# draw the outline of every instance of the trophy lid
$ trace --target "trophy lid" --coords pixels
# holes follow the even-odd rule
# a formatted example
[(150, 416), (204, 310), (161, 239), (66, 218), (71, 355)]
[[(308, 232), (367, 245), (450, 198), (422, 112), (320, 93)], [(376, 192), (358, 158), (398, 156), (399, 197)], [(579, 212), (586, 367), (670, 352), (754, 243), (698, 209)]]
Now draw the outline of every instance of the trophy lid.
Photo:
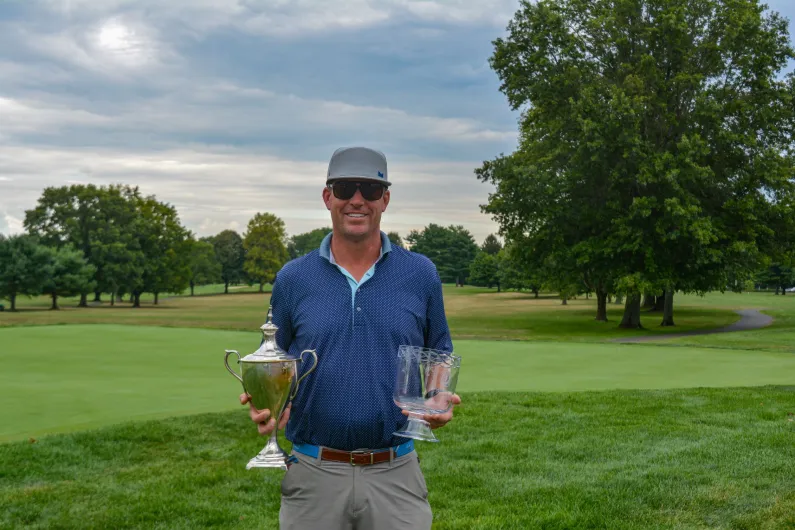
[(266, 322), (260, 328), (263, 334), (263, 341), (259, 348), (254, 352), (242, 358), (241, 362), (259, 363), (266, 362), (292, 361), (297, 359), (290, 355), (278, 346), (275, 337), (278, 327), (272, 321), (272, 305), (269, 309)]

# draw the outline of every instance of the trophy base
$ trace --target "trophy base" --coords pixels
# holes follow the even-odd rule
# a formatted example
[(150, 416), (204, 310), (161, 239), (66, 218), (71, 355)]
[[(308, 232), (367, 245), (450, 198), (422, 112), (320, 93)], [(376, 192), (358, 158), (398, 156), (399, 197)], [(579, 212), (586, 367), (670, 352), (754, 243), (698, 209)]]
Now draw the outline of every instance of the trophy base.
[(269, 468), (286, 470), (287, 468), (284, 455), (272, 454), (263, 457), (259, 455), (256, 456), (249, 461), (246, 466), (247, 470), (255, 468)]
[(419, 418), (411, 417), (403, 430), (394, 432), (393, 435), (402, 437), (431, 442), (440, 442), (433, 433), (428, 422)]
[(287, 455), (278, 445), (275, 436), (272, 436), (264, 448), (253, 458), (246, 464), (246, 469), (259, 468), (273, 468), (287, 470), (286, 461)]

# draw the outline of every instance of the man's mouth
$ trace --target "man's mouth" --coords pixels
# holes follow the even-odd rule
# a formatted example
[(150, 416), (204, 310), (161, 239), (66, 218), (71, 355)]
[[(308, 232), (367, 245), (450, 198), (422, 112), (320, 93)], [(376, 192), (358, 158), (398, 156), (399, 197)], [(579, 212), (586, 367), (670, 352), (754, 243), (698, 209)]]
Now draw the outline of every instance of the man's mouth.
[(365, 216), (365, 214), (359, 213), (347, 213), (346, 216), (353, 218), (364, 218)]

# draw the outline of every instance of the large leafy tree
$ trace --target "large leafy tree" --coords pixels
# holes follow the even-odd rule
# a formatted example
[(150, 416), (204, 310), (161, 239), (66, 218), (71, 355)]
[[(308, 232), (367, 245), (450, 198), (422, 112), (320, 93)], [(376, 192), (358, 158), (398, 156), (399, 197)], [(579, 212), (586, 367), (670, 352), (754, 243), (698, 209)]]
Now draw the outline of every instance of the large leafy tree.
[(484, 240), (483, 244), (481, 246), (481, 250), (486, 253), (492, 255), (496, 256), (500, 251), (503, 247), (501, 243), (495, 234), (489, 234)]
[(324, 227), (311, 230), (311, 231), (295, 235), (288, 239), (287, 248), (289, 259), (294, 259), (302, 256), (316, 249), (318, 249), (322, 241), (333, 229), (329, 227)]
[(553, 261), (565, 275), (577, 270), (600, 300), (599, 307), (610, 291), (628, 296), (621, 327), (640, 327), (640, 293), (724, 288), (729, 277), (742, 278), (753, 271), (772, 240), (771, 221), (779, 204), (792, 194), (793, 154), (792, 150), (795, 77), (779, 75), (792, 55), (785, 19), (762, 8), (756, 0), (542, 0), (535, 3), (524, 1), (509, 25), (507, 38), (496, 40), (491, 63), (512, 108), (522, 111), (519, 150), (488, 162), (477, 170), (478, 177), (497, 186), (484, 210), (496, 217), (503, 235)]
[(25, 234), (13, 236), (0, 240), (0, 298), (7, 298), (10, 302), (10, 311), (16, 311), (16, 300), (19, 295), (35, 296), (41, 294), (45, 283), (52, 273), (52, 250), (40, 244), (38, 238)]
[(478, 252), (478, 248), (471, 233), (462, 226), (452, 226), (445, 227), (431, 223), (421, 231), (412, 230), (405, 240), (411, 245), (411, 251), (426, 255), (435, 265), (443, 282), (450, 283), (454, 282), (458, 285), (463, 285), (469, 274), (469, 268)]
[(259, 283), (259, 289), (262, 293), (264, 283), (273, 282), (277, 273), (281, 269), (288, 259), (288, 253), (285, 244), (286, 234), (284, 222), (274, 214), (268, 213), (258, 213), (248, 222), (247, 231), (243, 240), (243, 247), (246, 254), (243, 268), (248, 277)]
[(499, 272), (500, 266), (500, 254), (494, 255), (484, 251), (479, 251), (470, 266), (469, 275), (469, 281), (472, 285), (486, 287), (490, 288), (496, 286), (499, 293), (501, 289)]
[(195, 285), (202, 285), (214, 282), (221, 279), (221, 267), (218, 261), (212, 244), (206, 241), (191, 239), (188, 244), (188, 257), (189, 283), (191, 291), (191, 296), (194, 296), (194, 291)]
[(188, 287), (190, 274), (188, 263), (189, 259), (190, 234), (181, 224), (176, 210), (172, 205), (157, 201), (154, 196), (138, 198), (138, 218), (136, 224), (136, 231), (144, 259), (142, 272), (133, 284), (134, 307), (140, 307), (140, 295), (144, 292), (154, 293), (154, 304), (158, 303), (160, 293), (169, 292), (181, 292)]
[(221, 267), (221, 277), (225, 287), (224, 293), (228, 295), (228, 287), (230, 283), (234, 283), (239, 281), (243, 278), (244, 274), (243, 266), (245, 258), (245, 252), (241, 236), (235, 230), (224, 230), (218, 234), (207, 239), (213, 244), (217, 259)]
[(65, 246), (58, 249), (47, 248), (50, 253), (50, 273), (43, 284), (42, 293), (49, 295), (52, 301), (51, 309), (59, 310), (58, 296), (73, 296), (93, 290), (94, 286), (96, 270), (94, 266), (89, 264), (81, 252), (69, 246)]
[[(131, 283), (141, 274), (142, 258), (139, 242), (135, 229), (140, 196), (136, 187), (120, 186), (97, 187), (91, 184), (46, 188), (38, 200), (36, 207), (26, 212), (24, 226), (30, 234), (38, 236), (43, 244), (57, 249), (69, 245), (83, 253), (85, 260), (95, 268), (94, 288), (98, 290), (95, 294), (95, 300), (99, 300), (99, 290), (114, 292), (120, 287)], [(87, 293), (83, 292), (79, 305), (84, 308), (87, 304)]]

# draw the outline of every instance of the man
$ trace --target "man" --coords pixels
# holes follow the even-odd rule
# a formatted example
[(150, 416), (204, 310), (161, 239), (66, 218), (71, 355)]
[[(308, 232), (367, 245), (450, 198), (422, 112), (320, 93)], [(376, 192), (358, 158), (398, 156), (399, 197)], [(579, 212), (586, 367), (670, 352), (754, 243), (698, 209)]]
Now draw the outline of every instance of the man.
[[(332, 220), (333, 230), (316, 250), (287, 264), (277, 276), (272, 293), (273, 322), (279, 327), (276, 339), (280, 347), (296, 356), (304, 349), (317, 350), (318, 366), (300, 385), (298, 393), (279, 422), (293, 446), (290, 465), (282, 481), (281, 529), (430, 529), (432, 518), (424, 479), (412, 439), (395, 437), (392, 433), (401, 429), (408, 419), (393, 402), (398, 347), (403, 344), (427, 347), (452, 352), (452, 344), (446, 319), (439, 276), (430, 259), (392, 245), (380, 228), (380, 218), (391, 200), (386, 160), (382, 152), (360, 147), (338, 149), (331, 157), (322, 196)], [(270, 435), (276, 423), (269, 410), (259, 411), (250, 404), (251, 417), (261, 434)], [(447, 414), (425, 416), (433, 429), (443, 426), (453, 418), (452, 408)], [(453, 395), (452, 404), (460, 404), (460, 397)], [(249, 403), (245, 393), (240, 403)]]

